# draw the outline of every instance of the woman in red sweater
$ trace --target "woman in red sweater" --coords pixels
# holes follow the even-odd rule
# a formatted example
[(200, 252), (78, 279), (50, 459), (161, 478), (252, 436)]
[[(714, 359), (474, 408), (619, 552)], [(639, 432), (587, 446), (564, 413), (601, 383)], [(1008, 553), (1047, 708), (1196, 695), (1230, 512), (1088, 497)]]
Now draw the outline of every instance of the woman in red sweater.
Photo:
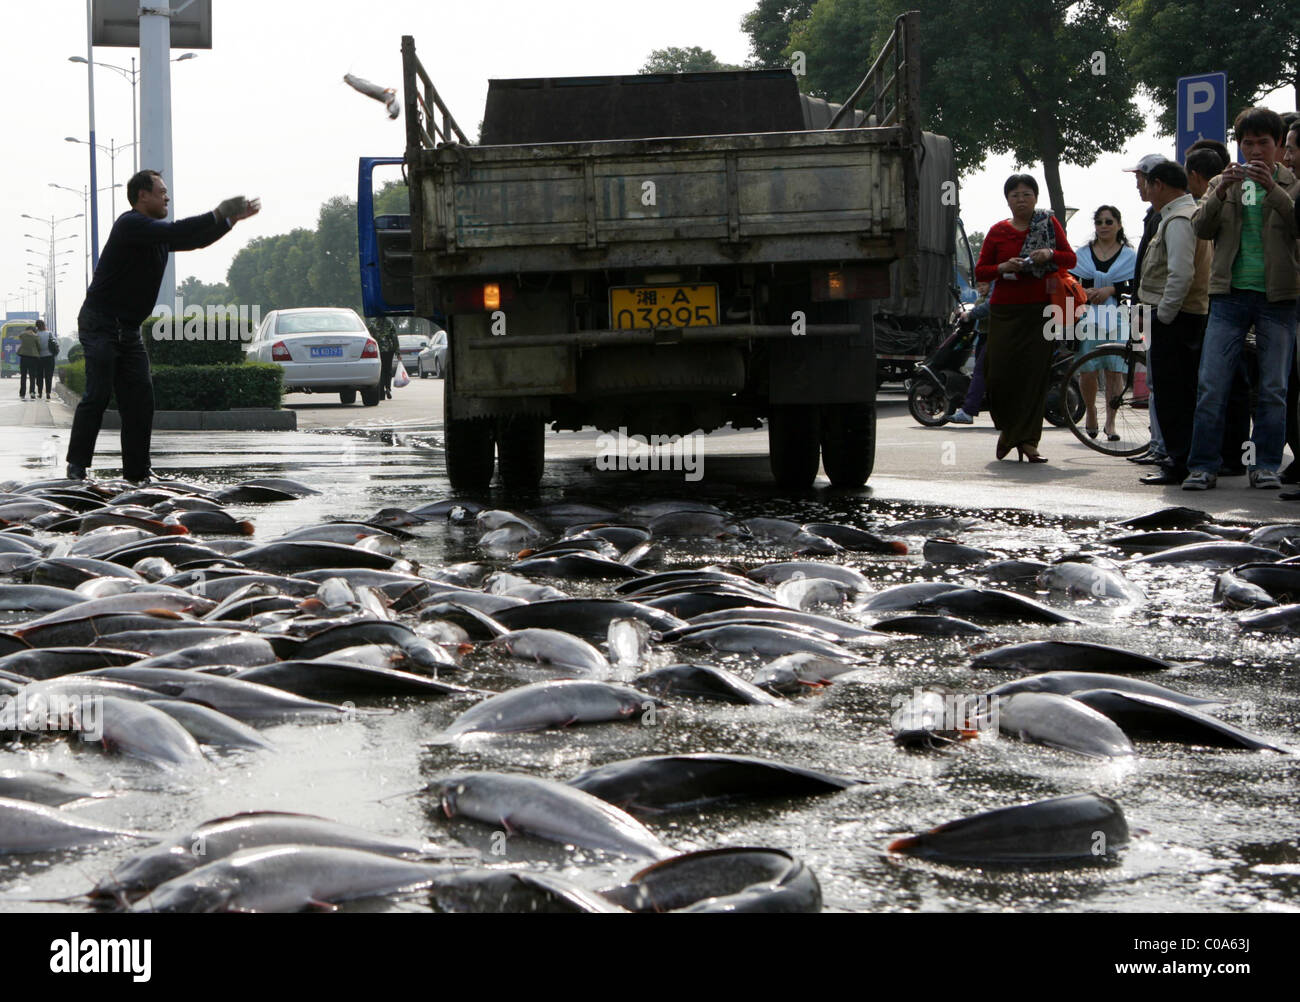
[(1048, 320), (1043, 313), (1050, 300), (1048, 281), (1060, 268), (1069, 269), (1077, 263), (1060, 222), (1048, 211), (1036, 211), (1038, 184), (1031, 175), (1017, 173), (1006, 180), (1004, 191), (1012, 216), (992, 226), (984, 239), (976, 271), (977, 281), (996, 281), (990, 301), (989, 333), (985, 358), (985, 375), (990, 414), (1000, 433), (996, 456), (1002, 460), (1014, 447), (1020, 458), (1035, 462), (1047, 462), (1036, 450), (1041, 434), (1054, 342), (1045, 336)]

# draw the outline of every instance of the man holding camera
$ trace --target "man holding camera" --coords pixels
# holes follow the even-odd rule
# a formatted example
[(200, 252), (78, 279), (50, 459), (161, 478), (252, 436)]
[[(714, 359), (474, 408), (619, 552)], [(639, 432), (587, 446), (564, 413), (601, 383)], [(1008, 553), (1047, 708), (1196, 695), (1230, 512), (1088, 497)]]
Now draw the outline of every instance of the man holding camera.
[(1300, 194), (1300, 180), (1279, 162), (1285, 138), (1281, 116), (1265, 108), (1247, 108), (1234, 121), (1234, 134), (1247, 164), (1230, 164), (1211, 182), (1191, 221), (1198, 237), (1215, 242), (1210, 285), (1210, 310), (1198, 376), (1197, 402), (1185, 490), (1205, 490), (1215, 486), (1220, 463), (1224, 417), (1232, 377), (1248, 330), (1255, 327), (1260, 376), (1252, 442), (1242, 446), (1247, 451), (1251, 487), (1276, 490), (1281, 487), (1278, 470), (1286, 437), (1286, 385), (1295, 349), (1296, 303), (1300, 288), (1295, 201)]

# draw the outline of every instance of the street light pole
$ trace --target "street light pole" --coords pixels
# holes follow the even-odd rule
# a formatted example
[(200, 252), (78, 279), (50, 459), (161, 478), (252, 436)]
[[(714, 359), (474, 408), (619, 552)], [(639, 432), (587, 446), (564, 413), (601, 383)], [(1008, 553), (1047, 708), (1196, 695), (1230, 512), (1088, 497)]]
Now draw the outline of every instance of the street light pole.
[(92, 233), (92, 256), (94, 265), (97, 269), (99, 251), (97, 197), (97, 176), (95, 150), (95, 140), (93, 50), (93, 19), (92, 0), (87, 0), (86, 5), (87, 27), (87, 67), (89, 122), (89, 148), (88, 152), (90, 161), (89, 184), (92, 208), (90, 222)]

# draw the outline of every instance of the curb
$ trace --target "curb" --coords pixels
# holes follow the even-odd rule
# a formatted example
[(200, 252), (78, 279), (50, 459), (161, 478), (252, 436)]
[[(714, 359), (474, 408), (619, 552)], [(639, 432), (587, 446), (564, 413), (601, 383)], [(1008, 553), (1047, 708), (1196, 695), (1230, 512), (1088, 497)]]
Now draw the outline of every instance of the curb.
[[(297, 412), (285, 409), (257, 408), (237, 408), (226, 411), (155, 411), (152, 424), (153, 430), (297, 431)], [(75, 409), (81, 398), (73, 393), (59, 380), (55, 385), (55, 392), (66, 405)], [(105, 410), (101, 428), (109, 430), (120, 430), (120, 414), (115, 410)]]

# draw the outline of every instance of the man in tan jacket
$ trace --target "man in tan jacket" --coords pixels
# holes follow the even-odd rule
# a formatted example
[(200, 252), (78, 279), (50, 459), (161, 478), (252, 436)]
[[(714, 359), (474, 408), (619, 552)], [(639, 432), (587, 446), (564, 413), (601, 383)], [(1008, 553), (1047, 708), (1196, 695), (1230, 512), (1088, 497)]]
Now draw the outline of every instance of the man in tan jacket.
[(1224, 416), (1231, 379), (1248, 330), (1255, 329), (1259, 363), (1259, 384), (1251, 443), (1243, 443), (1253, 488), (1277, 489), (1281, 486), (1278, 474), (1286, 434), (1286, 384), (1295, 349), (1296, 301), (1300, 291), (1300, 260), (1294, 200), (1300, 195), (1300, 180), (1279, 162), (1285, 137), (1281, 117), (1266, 108), (1248, 108), (1237, 117), (1233, 131), (1247, 164), (1230, 164), (1210, 185), (1191, 219), (1197, 236), (1215, 243), (1210, 285), (1210, 313), (1200, 361), (1196, 409), (1185, 490), (1214, 488), (1221, 455)]
[(1149, 352), (1153, 367), (1160, 372), (1160, 392), (1153, 397), (1168, 459), (1153, 473), (1140, 478), (1147, 485), (1180, 485), (1188, 475), (1187, 463), (1197, 398), (1197, 390), (1202, 341), (1206, 330), (1211, 247), (1194, 235), (1191, 221), (1198, 204), (1188, 192), (1187, 174), (1179, 164), (1165, 160), (1151, 168), (1146, 177), (1151, 204), (1159, 220), (1143, 261), (1139, 297), (1144, 308), (1150, 311)]

